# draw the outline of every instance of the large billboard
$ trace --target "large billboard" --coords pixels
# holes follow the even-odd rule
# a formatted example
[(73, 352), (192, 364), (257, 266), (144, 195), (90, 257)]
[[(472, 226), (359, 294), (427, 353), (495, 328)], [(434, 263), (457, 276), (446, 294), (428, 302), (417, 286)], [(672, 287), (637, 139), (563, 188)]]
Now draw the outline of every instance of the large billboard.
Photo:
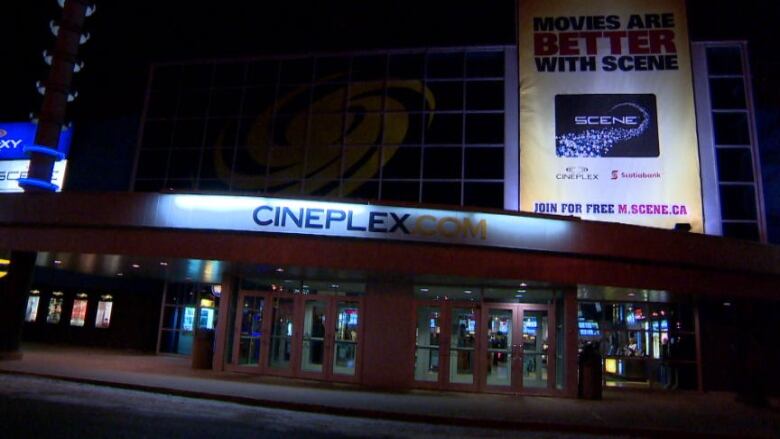
[[(25, 147), (36, 146), (34, 141), (37, 125), (31, 122), (0, 122), (0, 193), (15, 192), (24, 192), (18, 184), (19, 178), (27, 178), (29, 167), (29, 153), (25, 151)], [(60, 191), (64, 183), (67, 160), (61, 160), (54, 163), (51, 182), (59, 187), (58, 191)], [(57, 149), (61, 153), (67, 157), (72, 137), (72, 129), (66, 126), (62, 131)]]
[(702, 207), (689, 41), (684, 0), (520, 0), (519, 20), (520, 128), (520, 202), (522, 211), (575, 216), (587, 219), (671, 228), (680, 223), (690, 224), (692, 231), (703, 232)]

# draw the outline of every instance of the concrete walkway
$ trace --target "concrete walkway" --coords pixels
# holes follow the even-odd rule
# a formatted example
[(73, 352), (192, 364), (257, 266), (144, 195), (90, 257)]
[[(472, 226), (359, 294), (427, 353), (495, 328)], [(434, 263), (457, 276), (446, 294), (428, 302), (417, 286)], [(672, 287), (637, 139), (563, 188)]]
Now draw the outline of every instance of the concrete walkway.
[(187, 358), (136, 354), (113, 351), (33, 345), (27, 345), (22, 360), (0, 361), (0, 373), (22, 374), (179, 395), (330, 414), (456, 425), (516, 429), (590, 433), (609, 435), (695, 437), (780, 437), (780, 400), (773, 400), (770, 408), (758, 409), (736, 402), (733, 393), (670, 392), (614, 389), (605, 390), (603, 401), (587, 401), (558, 398), (422, 391), (391, 393), (366, 390), (356, 386), (257, 376), (226, 372), (222, 373), (192, 370)]

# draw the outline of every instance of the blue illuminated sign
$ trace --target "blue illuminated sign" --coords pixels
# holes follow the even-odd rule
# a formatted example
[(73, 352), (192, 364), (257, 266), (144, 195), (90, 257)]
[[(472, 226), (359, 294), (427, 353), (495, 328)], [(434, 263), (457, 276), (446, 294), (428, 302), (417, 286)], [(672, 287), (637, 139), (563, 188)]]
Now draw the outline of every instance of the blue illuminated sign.
[[(24, 153), (24, 148), (36, 146), (34, 141), (37, 125), (30, 122), (0, 122), (0, 160), (16, 160), (29, 158), (28, 154)], [(72, 128), (64, 128), (60, 136), (59, 144), (57, 150), (66, 157), (69, 150), (72, 136)]]

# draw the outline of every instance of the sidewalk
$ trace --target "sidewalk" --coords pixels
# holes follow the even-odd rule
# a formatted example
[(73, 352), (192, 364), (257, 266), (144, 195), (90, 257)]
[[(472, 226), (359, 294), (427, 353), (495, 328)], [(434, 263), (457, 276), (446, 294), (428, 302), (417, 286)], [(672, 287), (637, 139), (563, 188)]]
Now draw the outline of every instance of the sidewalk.
[(37, 345), (27, 345), (22, 360), (0, 362), (0, 373), (24, 374), (133, 389), (319, 413), (467, 426), (619, 435), (688, 437), (780, 437), (780, 401), (774, 400), (770, 409), (755, 409), (736, 402), (733, 394), (725, 393), (671, 392), (607, 389), (601, 402), (558, 398), (421, 391), (390, 393), (366, 390), (357, 386), (229, 373), (191, 370), (187, 358), (134, 354), (111, 351)]

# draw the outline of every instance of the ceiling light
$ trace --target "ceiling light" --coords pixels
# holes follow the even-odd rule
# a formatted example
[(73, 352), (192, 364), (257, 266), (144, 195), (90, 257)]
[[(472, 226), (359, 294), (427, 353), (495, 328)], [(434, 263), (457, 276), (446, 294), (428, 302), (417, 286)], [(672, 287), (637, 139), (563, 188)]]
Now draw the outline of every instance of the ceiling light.
[(163, 261), (159, 263), (161, 264), (159, 265), (164, 266), (168, 266), (168, 263), (164, 261)]
[(140, 267), (140, 265), (138, 264), (132, 264), (132, 266), (131, 264), (132, 268), (136, 269)]
[(277, 272), (284, 272), (284, 269), (281, 267), (279, 267), (274, 270)]
[(430, 290), (427, 288), (420, 288), (420, 291), (423, 292), (427, 292)]
[(472, 290), (464, 290), (464, 293), (468, 295), (468, 294), (472, 294)]
[(57, 264), (58, 265), (62, 263), (62, 261), (60, 260), (54, 260), (54, 264)]
[(527, 285), (527, 283), (523, 282), (521, 283), (520, 284), (521, 287), (526, 287)]
[(120, 277), (124, 275), (122, 274), (124, 273), (121, 272), (117, 273), (117, 276), (121, 276)]

